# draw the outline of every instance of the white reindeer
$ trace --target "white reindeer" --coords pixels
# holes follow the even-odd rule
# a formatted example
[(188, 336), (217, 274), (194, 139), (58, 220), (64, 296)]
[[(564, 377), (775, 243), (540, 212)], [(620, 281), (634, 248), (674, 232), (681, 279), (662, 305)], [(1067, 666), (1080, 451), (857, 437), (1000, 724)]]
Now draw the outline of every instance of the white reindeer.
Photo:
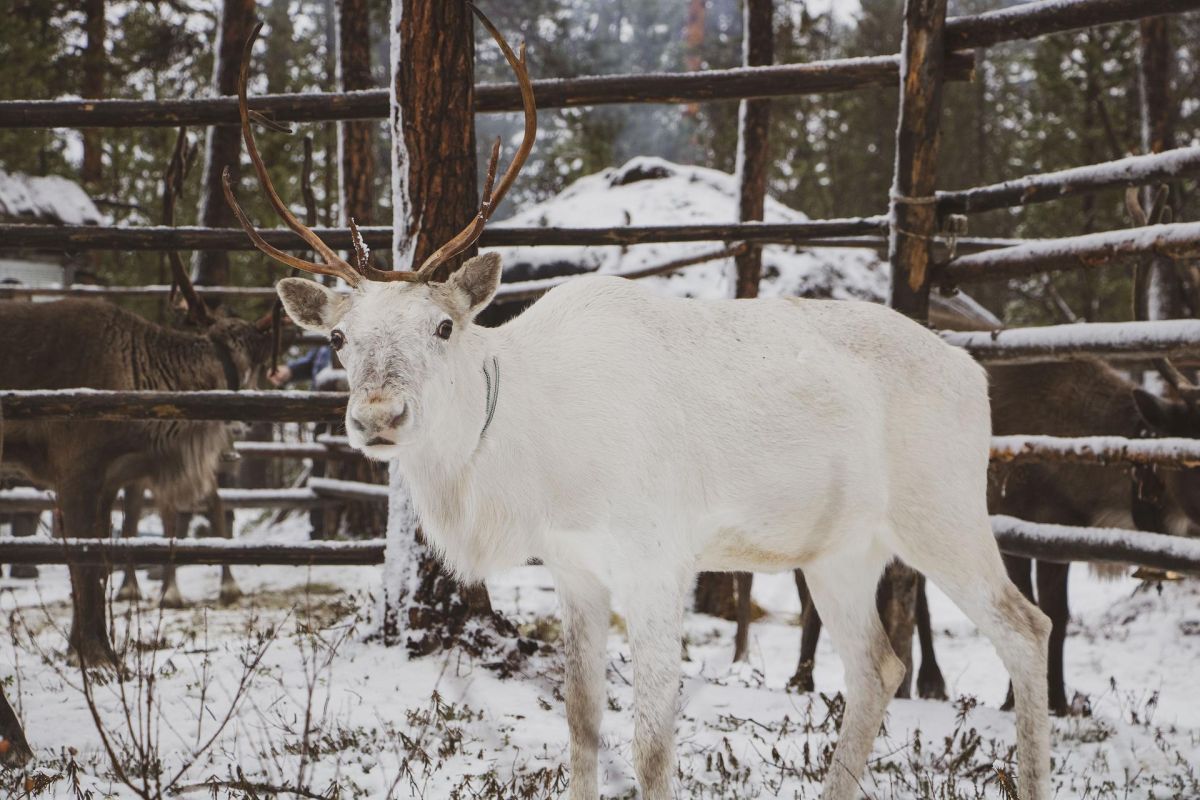
[(877, 579), (890, 558), (900, 558), (938, 584), (992, 641), (1015, 683), (1020, 787), (1026, 800), (1050, 798), (1046, 660), (1049, 620), (1009, 582), (991, 531), (985, 502), (991, 418), (984, 372), (969, 356), (893, 310), (869, 303), (786, 299), (708, 301), (665, 298), (618, 277), (581, 277), (551, 291), (518, 318), (494, 330), (473, 324), (501, 283), (501, 262), (495, 254), (470, 259), (442, 283), (429, 280), (433, 270), (471, 245), (512, 181), (531, 146), (536, 117), (525, 65), (484, 19), (517, 74), (526, 101), (526, 139), (493, 197), (494, 148), (480, 216), (415, 272), (383, 272), (367, 266), (362, 247), (352, 267), (294, 218), (272, 188), (249, 129), (243, 76), (241, 99), (243, 135), (262, 184), (282, 218), (321, 254), (325, 264), (303, 261), (266, 245), (226, 191), (246, 230), (260, 249), (294, 267), (344, 278), (354, 289), (347, 297), (307, 279), (282, 279), (277, 291), (296, 324), (328, 335), (348, 372), (350, 391), (346, 425), (353, 446), (401, 469), (428, 539), (453, 571), (469, 582), (539, 558), (554, 577), (563, 613), (572, 799), (598, 799), (597, 760), (611, 600), (625, 612), (634, 666), (635, 768), (645, 799), (671, 797), (683, 613), (698, 570), (774, 571), (801, 568), (846, 668), (847, 704), (824, 798), (853, 798), (889, 701), (905, 673), (883, 630), (875, 605)]

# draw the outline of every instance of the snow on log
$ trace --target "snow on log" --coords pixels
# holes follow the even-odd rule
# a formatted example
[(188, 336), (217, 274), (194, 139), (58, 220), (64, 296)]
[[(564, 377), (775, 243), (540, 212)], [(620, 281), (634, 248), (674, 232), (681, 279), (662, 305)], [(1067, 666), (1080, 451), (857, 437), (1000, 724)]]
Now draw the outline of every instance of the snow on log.
[[(259, 508), (317, 508), (331, 505), (331, 497), (321, 495), (308, 488), (270, 489), (254, 489), (220, 488), (217, 493), (225, 507), (230, 509)], [(0, 491), (0, 512), (10, 513), (23, 512), (38, 512), (52, 510), (57, 506), (55, 492), (19, 487)], [(178, 509), (199, 513), (207, 511), (204, 500), (200, 499), (189, 509)], [(152, 494), (146, 493), (146, 504), (152, 506), (154, 502)]]
[(955, 191), (940, 191), (936, 193), (939, 214), (960, 213), (973, 213), (1044, 202), (1112, 188), (1143, 185), (1200, 173), (1200, 147), (1187, 147), (1154, 154), (1133, 156), (1113, 161), (1025, 177), (987, 186)]
[[(748, 67), (680, 73), (623, 74), (532, 81), (538, 109), (634, 103), (682, 103), (846, 92), (874, 86), (892, 86), (898, 81), (898, 57), (885, 55), (765, 67)], [(174, 127), (182, 125), (236, 125), (239, 121), (236, 97), (163, 100), (69, 100), (0, 102), (0, 128)], [(386, 119), (389, 112), (389, 96), (386, 90), (264, 95), (249, 98), (248, 107), (278, 122), (339, 121), (361, 119)], [(519, 87), (513, 83), (476, 85), (475, 90), (475, 113), (513, 112), (522, 110)], [(970, 80), (975, 65), (972, 53), (955, 53), (947, 58), (948, 77), (953, 80)]]
[(1158, 225), (1055, 239), (1040, 240), (960, 257), (942, 267), (935, 278), (943, 283), (955, 284), (974, 281), (1011, 279), (1048, 271), (1104, 266), (1119, 258), (1161, 256), (1173, 258), (1187, 258), (1200, 255), (1200, 222)]
[(389, 488), (385, 485), (346, 480), (313, 477), (308, 480), (307, 487), (319, 497), (334, 498), (361, 501), (382, 501), (386, 502), (389, 498)]
[(58, 539), (41, 536), (0, 538), (0, 563), (138, 565), (170, 564), (183, 565), (256, 565), (317, 566), (379, 565), (383, 562), (384, 541), (380, 539), (350, 541), (278, 542), (207, 537), (195, 539), (171, 539), (156, 537), (125, 539)]
[(45, 419), (90, 420), (224, 420), (284, 422), (337, 421), (345, 415), (347, 397), (342, 392), (266, 391), (198, 391), (194, 392), (116, 391), (79, 388), (75, 389), (36, 391), (0, 391), (0, 407), (6, 420)]
[[(886, 230), (886, 219), (882, 216), (783, 223), (760, 222), (687, 225), (623, 226), (610, 228), (488, 227), (481, 236), (480, 247), (569, 245), (590, 246), (699, 241), (742, 241), (766, 244), (803, 244), (811, 240), (863, 234), (880, 234)], [(89, 226), (0, 224), (0, 239), (9, 247), (80, 251), (253, 250), (254, 246), (242, 229), (218, 228), (143, 226), (107, 227)], [(293, 231), (278, 228), (259, 230), (266, 242), (285, 250), (304, 251), (309, 246)], [(360, 228), (364, 242), (371, 248), (388, 249), (392, 239), (392, 227), (373, 226)], [(334, 249), (349, 249), (353, 246), (348, 228), (316, 228), (312, 229)]]
[(1200, 467), (1200, 440), (1183, 438), (1133, 439), (1111, 436), (1075, 437), (1059, 437), (1038, 435), (993, 436), (991, 448), (992, 463), (1071, 463), (1105, 465), (1150, 465)]
[(1011, 364), (1061, 360), (1083, 357), (1102, 357), (1115, 360), (1140, 360), (1158, 357), (1200, 357), (1200, 320), (1170, 320), (1166, 321), (1111, 323), (1084, 323), (990, 331), (941, 331), (942, 338), (949, 343), (967, 350), (979, 361), (989, 364)]
[[(173, 293), (170, 285), (119, 286), (108, 286), (89, 284), (82, 284), (39, 286), (27, 286), (4, 284), (0, 286), (0, 299), (8, 299), (38, 297), (121, 297), (125, 298), (142, 297), (164, 297)], [(274, 299), (276, 293), (274, 287), (252, 286), (204, 286), (193, 286), (197, 294), (203, 297)]]
[(945, 45), (948, 50), (980, 48), (1002, 43), (1165, 14), (1186, 12), (1200, 8), (1200, 0), (1042, 0), (1038, 2), (1024, 2), (981, 14), (949, 18), (946, 23)]
[(245, 458), (292, 458), (296, 459), (311, 458), (319, 460), (340, 460), (360, 458), (361, 454), (346, 447), (318, 442), (237, 441), (233, 444), (235, 452)]
[(1003, 515), (991, 516), (992, 527), (1001, 551), (1007, 554), (1058, 562), (1080, 561), (1134, 565), (1154, 569), (1167, 570), (1200, 576), (1200, 540), (1141, 531), (1109, 528), (1087, 528), (1030, 522)]

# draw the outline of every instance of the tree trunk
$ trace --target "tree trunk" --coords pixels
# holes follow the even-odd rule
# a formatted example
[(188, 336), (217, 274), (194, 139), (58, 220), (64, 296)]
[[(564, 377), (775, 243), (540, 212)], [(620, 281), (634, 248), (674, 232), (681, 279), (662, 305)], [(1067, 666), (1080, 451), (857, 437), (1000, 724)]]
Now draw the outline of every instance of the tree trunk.
[[(739, 220), (743, 222), (763, 220), (769, 152), (769, 118), (770, 100), (741, 100), (739, 111), (739, 129), (735, 171), (739, 181)], [(743, 18), (743, 66), (767, 66), (773, 61), (773, 33), (772, 28), (773, 0), (745, 0)], [(695, 611), (732, 620), (737, 618), (737, 605), (734, 574), (718, 573), (703, 573), (697, 580), (694, 603)], [(757, 298), (761, 273), (761, 247), (749, 244), (742, 253), (735, 257), (736, 275), (735, 293), (737, 298)], [(702, 42), (703, 24), (703, 4), (698, 11), (693, 3), (690, 14), (689, 36), (699, 37), (695, 43), (689, 37), (689, 44), (697, 46)]]
[[(84, 0), (86, 43), (82, 60), (82, 97), (90, 99), (100, 99), (104, 97), (107, 62), (105, 47), (106, 33), (105, 0)], [(82, 130), (83, 146), (81, 177), (87, 187), (94, 190), (99, 186), (102, 176), (102, 148), (101, 131), (94, 128)]]
[[(1174, 125), (1177, 111), (1172, 101), (1171, 87), (1173, 54), (1170, 39), (1170, 20), (1166, 16), (1141, 20), (1139, 24), (1139, 88), (1141, 120), (1141, 144), (1143, 153), (1159, 153), (1175, 147)], [(1187, 294), (1182, 280), (1183, 268), (1167, 255), (1156, 255), (1149, 262), (1147, 279), (1141, 283), (1146, 291), (1135, 307), (1143, 310), (1147, 320), (1164, 320), (1189, 316), (1185, 298)], [(1177, 216), (1180, 210), (1178, 203), (1179, 184), (1170, 185), (1167, 203), (1170, 215)], [(1143, 192), (1143, 206), (1149, 214), (1155, 187), (1149, 185)], [(1159, 220), (1150, 220), (1151, 225)]]
[[(339, 189), (343, 224), (347, 224), (352, 217), (360, 226), (371, 224), (375, 218), (375, 169), (372, 142), (373, 123), (369, 121), (352, 121), (339, 124)], [(374, 89), (371, 62), (370, 11), (367, 0), (339, 0), (337, 20), (338, 67), (341, 92)]]
[[(923, 323), (928, 320), (929, 280), (934, 237), (938, 231), (937, 209), (933, 201), (940, 134), (940, 121), (944, 75), (944, 39), (947, 0), (906, 0), (900, 71), (900, 117), (896, 133), (895, 177), (892, 190), (889, 241), (891, 272), (890, 306)], [(908, 697), (911, 691), (912, 655), (912, 633), (915, 621), (916, 572), (898, 563), (886, 569), (880, 590), (882, 617), (894, 649), (906, 666), (907, 675), (896, 696)]]
[[(394, 267), (400, 269), (413, 268), (466, 225), (478, 210), (473, 104), (474, 19), (464, 0), (393, 0), (392, 94)], [(444, 569), (416, 531), (416, 519), (399, 473), (393, 466), (389, 510), (382, 635), (386, 642), (395, 642), (404, 628), (409, 651), (421, 655), (456, 643), (478, 653), (496, 649), (491, 633), (510, 640), (516, 633), (511, 624), (490, 610), (490, 601), (480, 594), (481, 587), (461, 587)], [(471, 617), (491, 620), (491, 626), (466, 626)], [(439, 270), (439, 278), (461, 262), (461, 258)]]
[[(229, 165), (235, 182), (240, 172), (241, 130), (233, 125), (208, 128), (198, 224), (204, 227), (237, 227), (237, 222), (223, 195), (221, 175), (224, 168)], [(212, 95), (236, 95), (242, 50), (254, 24), (255, 14), (255, 0), (223, 0), (218, 29)], [(220, 251), (201, 251), (194, 254), (192, 265), (194, 284), (230, 285), (228, 253)]]

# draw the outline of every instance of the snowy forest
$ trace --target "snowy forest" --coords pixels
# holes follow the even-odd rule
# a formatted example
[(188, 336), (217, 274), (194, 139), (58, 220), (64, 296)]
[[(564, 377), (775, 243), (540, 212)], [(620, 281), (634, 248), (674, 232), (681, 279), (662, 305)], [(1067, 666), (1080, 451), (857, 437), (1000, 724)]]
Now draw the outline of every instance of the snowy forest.
[(1200, 271), (1200, 0), (476, 0), (7, 0), (0, 30), (0, 610), (0, 797), (25, 798), (807, 798), (1097, 800), (1200, 797)]

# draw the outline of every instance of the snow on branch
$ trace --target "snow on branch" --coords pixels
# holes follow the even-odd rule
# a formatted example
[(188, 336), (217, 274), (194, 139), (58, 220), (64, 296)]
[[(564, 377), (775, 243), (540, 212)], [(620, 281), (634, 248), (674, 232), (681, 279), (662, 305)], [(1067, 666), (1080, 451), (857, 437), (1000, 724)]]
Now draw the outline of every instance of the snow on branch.
[(1085, 323), (989, 331), (941, 331), (941, 337), (949, 343), (965, 349), (981, 362), (991, 364), (1009, 364), (1059, 360), (1089, 356), (1123, 360), (1138, 360), (1156, 357), (1200, 357), (1200, 320), (1168, 320), (1164, 321), (1112, 323)]

